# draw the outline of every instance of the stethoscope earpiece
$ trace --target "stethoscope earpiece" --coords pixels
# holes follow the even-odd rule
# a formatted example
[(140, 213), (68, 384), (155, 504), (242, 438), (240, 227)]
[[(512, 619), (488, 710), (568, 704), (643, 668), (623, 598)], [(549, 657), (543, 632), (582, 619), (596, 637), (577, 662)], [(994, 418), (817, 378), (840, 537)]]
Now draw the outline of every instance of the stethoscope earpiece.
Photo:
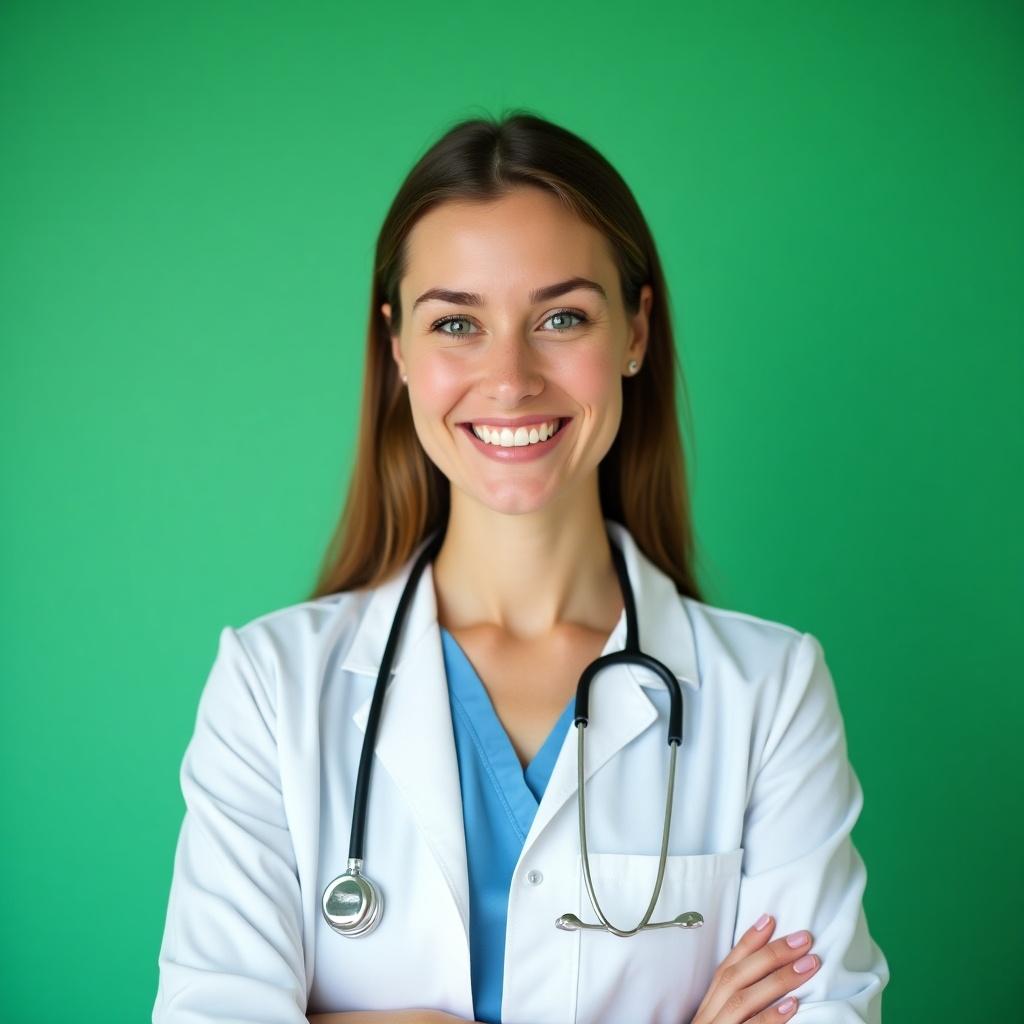
[[(699, 912), (683, 912), (670, 921), (664, 922), (649, 923), (644, 926), (645, 929), (680, 927), (690, 929), (700, 927), (705, 923), (703, 917)], [(560, 916), (555, 923), (556, 927), (565, 931), (588, 930), (609, 930), (602, 924), (584, 923), (576, 914), (567, 913)]]

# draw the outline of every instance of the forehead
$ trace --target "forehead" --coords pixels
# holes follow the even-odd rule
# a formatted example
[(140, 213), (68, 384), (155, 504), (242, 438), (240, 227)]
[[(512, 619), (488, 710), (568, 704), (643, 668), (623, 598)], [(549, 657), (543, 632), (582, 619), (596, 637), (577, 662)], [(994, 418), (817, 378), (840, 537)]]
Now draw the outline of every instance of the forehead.
[(432, 209), (413, 226), (407, 240), (407, 270), (400, 287), (404, 309), (409, 309), (412, 298), (428, 288), (441, 287), (481, 293), (486, 301), (523, 300), (531, 289), (579, 275), (603, 282), (610, 297), (618, 291), (613, 286), (616, 272), (610, 245), (604, 235), (567, 208), (555, 195), (532, 187), (518, 189), (501, 199), (482, 201), (450, 200)]

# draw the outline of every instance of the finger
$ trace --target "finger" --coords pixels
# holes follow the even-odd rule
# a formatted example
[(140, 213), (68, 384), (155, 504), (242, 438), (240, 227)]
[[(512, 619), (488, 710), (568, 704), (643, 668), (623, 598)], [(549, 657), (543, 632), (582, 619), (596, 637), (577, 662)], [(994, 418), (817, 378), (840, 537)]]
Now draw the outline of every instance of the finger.
[[(813, 936), (804, 930), (771, 941), (742, 959), (721, 970), (715, 991), (709, 995), (708, 1010), (716, 1024), (738, 1024), (747, 1020), (774, 1000), (797, 987), (814, 971), (803, 973), (794, 971), (793, 965), (807, 955), (811, 947)], [(821, 960), (812, 956), (815, 971)]]
[[(767, 978), (745, 990), (745, 1000), (748, 1006), (739, 1021), (747, 1021), (753, 1011), (760, 1011), (753, 1019), (757, 1021), (784, 1020), (795, 1012), (795, 1004), (790, 1010), (788, 1000), (796, 997), (786, 997), (776, 1006), (771, 1005), (783, 995), (796, 989), (817, 972), (821, 965), (821, 960), (814, 954), (805, 954), (795, 962), (775, 972)], [(787, 1006), (787, 1010), (780, 1012), (779, 1006)]]
[[(770, 915), (763, 915), (746, 930), (725, 958), (720, 962), (719, 969), (731, 966), (764, 946), (770, 939), (775, 927), (775, 918)], [(767, 920), (760, 929), (756, 926), (767, 918)]]
[(798, 1008), (799, 1002), (795, 997), (788, 996), (779, 1003), (763, 1010), (750, 1020), (747, 1024), (777, 1024), (791, 1019)]
[[(820, 968), (821, 962), (818, 957), (806, 954), (795, 962), (774, 972), (766, 978), (742, 990), (724, 1005), (721, 1015), (714, 1018), (715, 1024), (746, 1024), (750, 1021), (759, 1019), (767, 1008), (778, 1015), (778, 1010), (771, 1007), (774, 1002), (799, 987)], [(810, 967), (802, 962), (810, 962)], [(798, 964), (802, 970), (797, 970)]]
[(765, 945), (770, 939), (775, 927), (775, 918), (769, 915), (762, 915), (759, 919), (745, 931), (735, 945), (717, 967), (709, 985), (693, 1019), (692, 1024), (704, 1024), (704, 1012), (707, 1005), (713, 999), (723, 971), (727, 968), (749, 956)]

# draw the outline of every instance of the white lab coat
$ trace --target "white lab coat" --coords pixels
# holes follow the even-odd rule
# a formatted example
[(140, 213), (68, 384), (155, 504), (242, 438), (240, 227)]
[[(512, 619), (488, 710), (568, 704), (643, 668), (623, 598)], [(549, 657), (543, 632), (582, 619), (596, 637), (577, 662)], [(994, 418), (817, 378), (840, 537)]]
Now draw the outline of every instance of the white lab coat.
[[(306, 1014), (359, 1009), (435, 1008), (472, 1020), (467, 862), (459, 779), (431, 569), (427, 565), (408, 609), (383, 710), (369, 797), (364, 870), (384, 890), (384, 917), (375, 932), (353, 939), (334, 934), (321, 915), (325, 886), (346, 867), (356, 773), (373, 685), (411, 558), (400, 574), (374, 590), (334, 595), (272, 611), (236, 629), (224, 627), (179, 774), (187, 808), (177, 844), (162, 944), (153, 1024), (303, 1024)], [(641, 649), (665, 663), (683, 684), (684, 738), (679, 750), (668, 861), (654, 921), (695, 909), (705, 916), (702, 929), (654, 929), (626, 939), (598, 931), (563, 932), (553, 922), (566, 911), (596, 921), (582, 878), (577, 819), (576, 729), (570, 726), (514, 873), (508, 905), (502, 1019), (512, 1024), (689, 1023), (719, 961), (763, 911), (777, 916), (776, 937), (808, 927), (823, 966), (797, 990), (800, 1024), (877, 1024), (889, 965), (869, 933), (862, 902), (867, 870), (849, 836), (863, 804), (862, 790), (850, 763), (833, 681), (816, 637), (778, 623), (681, 597), (620, 524), (605, 520), (622, 548), (635, 594)], [(651, 897), (660, 847), (668, 760), (666, 687), (647, 669), (613, 665), (594, 678), (586, 739), (587, 825), (594, 886), (608, 919), (621, 927), (635, 926)], [(603, 653), (624, 648), (624, 614)]]

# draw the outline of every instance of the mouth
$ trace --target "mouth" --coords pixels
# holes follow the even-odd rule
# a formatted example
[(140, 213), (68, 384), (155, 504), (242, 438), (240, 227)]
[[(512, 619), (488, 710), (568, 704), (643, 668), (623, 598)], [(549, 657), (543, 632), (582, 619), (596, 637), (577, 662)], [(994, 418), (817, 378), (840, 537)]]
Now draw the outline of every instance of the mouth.
[[(456, 425), (463, 429), (476, 443), (499, 449), (506, 448), (528, 448), (545, 445), (561, 432), (566, 425), (571, 421), (572, 417), (553, 417), (556, 424), (555, 430), (543, 440), (537, 434), (537, 439), (533, 441), (532, 436), (543, 423), (551, 420), (527, 424), (523, 424), (521, 428), (494, 426), (485, 423), (480, 425), (488, 428), (493, 439), (495, 432), (501, 432), (507, 429), (511, 432), (513, 440), (508, 444), (494, 440), (484, 441), (482, 437), (475, 432), (471, 422), (464, 422)], [(525, 429), (527, 433), (527, 443), (516, 444), (514, 439), (519, 429)]]

